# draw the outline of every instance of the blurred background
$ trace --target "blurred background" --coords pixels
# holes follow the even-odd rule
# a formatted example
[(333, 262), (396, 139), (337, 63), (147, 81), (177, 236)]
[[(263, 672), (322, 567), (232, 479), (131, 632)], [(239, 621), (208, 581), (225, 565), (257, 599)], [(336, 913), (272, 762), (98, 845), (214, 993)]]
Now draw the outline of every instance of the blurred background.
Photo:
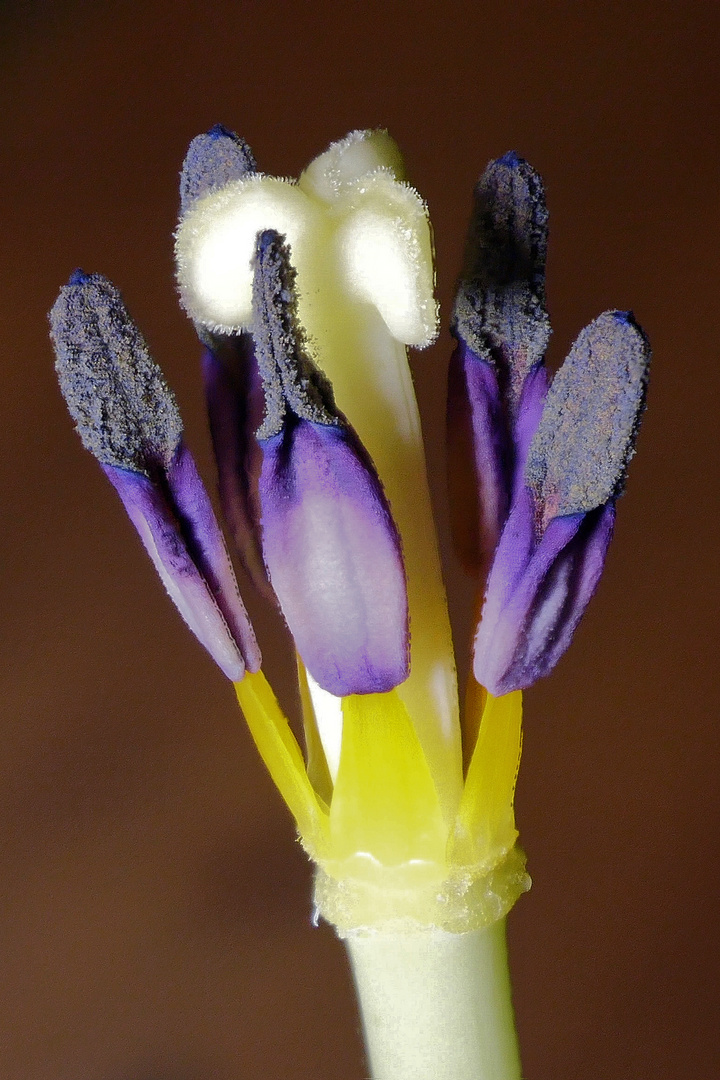
[[(179, 170), (189, 139), (219, 120), (243, 133), (264, 171), (293, 176), (332, 140), (357, 127), (386, 125), (405, 151), (410, 176), (429, 203), (437, 244), (438, 288), (446, 323), (475, 179), (489, 159), (515, 148), (544, 174), (552, 214), (547, 299), (555, 328), (550, 359), (558, 364), (582, 325), (607, 307), (633, 308), (656, 350), (649, 406), (602, 587), (557, 673), (526, 695), (526, 737), (516, 810), (535, 885), (509, 919), (512, 970), (525, 1073), (530, 1080), (714, 1080), (720, 1073), (718, 850), (720, 793), (717, 671), (718, 541), (718, 56), (720, 9), (713, 2), (568, 2), (349, 0), (345, 3), (59, 0), (4, 4), (0, 12), (0, 147), (2, 235), (0, 440), (2, 625), (0, 764), (0, 1077), (4, 1080), (335, 1080), (366, 1075), (344, 952), (329, 928), (311, 926), (311, 875), (284, 808), (256, 755), (228, 686), (173, 610), (111, 488), (75, 435), (54, 381), (45, 314), (75, 265), (115, 279), (178, 395), (191, 442), (210, 485), (214, 484), (193, 330), (176, 303), (172, 254)], [(450, 341), (444, 331), (438, 346), (413, 358), (438, 511), (444, 517), (443, 394)], [(281, 627), (252, 599), (269, 674), (288, 704), (292, 699), (290, 654)], [(463, 663), (470, 584), (454, 569), (448, 573)]]

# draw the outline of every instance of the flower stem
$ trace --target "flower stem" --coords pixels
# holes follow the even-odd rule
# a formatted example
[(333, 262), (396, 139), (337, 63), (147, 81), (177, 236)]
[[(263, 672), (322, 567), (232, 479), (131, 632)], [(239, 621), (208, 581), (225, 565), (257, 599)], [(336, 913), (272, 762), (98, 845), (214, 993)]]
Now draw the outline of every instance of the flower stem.
[(362, 1017), (368, 1060), (373, 1080), (520, 1080), (521, 1070), (512, 1008), (505, 936), (504, 918), (486, 928), (459, 935), (439, 930), (357, 932), (346, 937)]

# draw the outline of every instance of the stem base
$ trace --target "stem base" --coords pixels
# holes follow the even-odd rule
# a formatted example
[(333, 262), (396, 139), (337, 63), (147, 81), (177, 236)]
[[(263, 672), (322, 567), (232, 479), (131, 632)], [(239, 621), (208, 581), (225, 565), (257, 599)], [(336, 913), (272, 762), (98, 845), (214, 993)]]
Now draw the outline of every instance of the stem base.
[(510, 992), (504, 918), (489, 927), (459, 935), (434, 928), (407, 933), (383, 931), (351, 933), (345, 937), (360, 1005), (367, 1052), (373, 1080), (521, 1080), (521, 1071)]

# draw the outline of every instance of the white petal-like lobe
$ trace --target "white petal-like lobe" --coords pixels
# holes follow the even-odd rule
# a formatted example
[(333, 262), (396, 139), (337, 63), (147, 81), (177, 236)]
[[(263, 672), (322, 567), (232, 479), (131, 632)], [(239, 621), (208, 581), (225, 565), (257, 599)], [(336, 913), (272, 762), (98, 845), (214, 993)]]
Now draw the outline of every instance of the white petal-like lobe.
[(337, 241), (345, 287), (357, 301), (374, 304), (394, 338), (408, 345), (423, 347), (431, 343), (437, 335), (438, 311), (434, 295), (433, 245), (426, 206), (416, 191), (409, 185), (398, 183), (388, 170), (380, 170), (359, 184), (352, 200), (352, 206), (338, 232)]
[(299, 186), (330, 204), (351, 194), (358, 189), (358, 181), (381, 169), (389, 170), (396, 179), (401, 180), (404, 176), (404, 164), (398, 145), (385, 129), (353, 131), (344, 138), (333, 143), (310, 163), (299, 178)]
[(271, 228), (285, 236), (292, 250), (294, 263), (300, 268), (309, 258), (308, 249), (317, 238), (318, 211), (312, 200), (291, 181), (256, 175), (229, 184), (220, 191), (200, 200), (181, 222), (176, 235), (176, 254), (182, 303), (192, 318), (211, 329), (228, 332), (252, 329), (252, 264), (258, 232)]

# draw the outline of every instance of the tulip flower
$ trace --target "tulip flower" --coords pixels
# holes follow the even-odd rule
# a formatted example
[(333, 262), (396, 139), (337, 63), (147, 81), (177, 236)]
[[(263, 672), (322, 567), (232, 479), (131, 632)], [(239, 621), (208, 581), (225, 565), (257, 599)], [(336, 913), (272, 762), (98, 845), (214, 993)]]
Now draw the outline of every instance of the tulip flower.
[(61, 387), (82, 438), (116, 487), (169, 592), (189, 625), (230, 679), (260, 754), (297, 824), (300, 840), (316, 866), (315, 907), (347, 943), (362, 1013), (371, 1069), (376, 1080), (518, 1080), (520, 1073), (505, 955), (504, 918), (529, 883), (515, 825), (513, 799), (521, 747), (522, 691), (553, 669), (570, 640), (599, 580), (645, 399), (650, 347), (630, 312), (607, 311), (582, 332), (553, 381), (544, 361), (550, 330), (543, 289), (548, 215), (541, 179), (516, 153), (490, 163), (476, 189), (466, 256), (454, 306), (448, 392), (448, 476), (454, 540), (477, 595), (472, 677), (461, 702), (407, 346), (425, 347), (438, 335), (431, 234), (426, 205), (405, 179), (399, 148), (384, 131), (354, 131), (315, 159), (296, 182), (262, 174), (244, 140), (220, 125), (193, 140), (183, 168), (176, 248), (181, 299), (203, 345), (203, 373), (222, 509), (238, 554), (261, 592), (276, 603), (294, 637), (305, 740), (302, 750), (260, 667), (260, 656), (210, 503), (187, 450), (175, 401), (113, 286), (98, 275), (74, 274), (50, 314)]

